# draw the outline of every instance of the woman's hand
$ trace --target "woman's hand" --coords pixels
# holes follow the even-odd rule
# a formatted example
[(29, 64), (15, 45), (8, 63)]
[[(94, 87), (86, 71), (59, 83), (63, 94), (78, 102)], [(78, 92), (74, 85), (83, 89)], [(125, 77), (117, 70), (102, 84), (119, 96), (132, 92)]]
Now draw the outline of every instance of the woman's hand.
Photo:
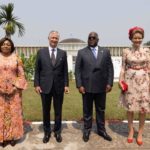
[(119, 86), (123, 92), (124, 92), (128, 90), (128, 86), (125, 81), (119, 81)]
[(3, 88), (0, 87), (0, 93), (3, 94), (5, 93)]
[(11, 90), (8, 90), (6, 89), (5, 93), (9, 95), (13, 94), (19, 89), (15, 86), (13, 86)]

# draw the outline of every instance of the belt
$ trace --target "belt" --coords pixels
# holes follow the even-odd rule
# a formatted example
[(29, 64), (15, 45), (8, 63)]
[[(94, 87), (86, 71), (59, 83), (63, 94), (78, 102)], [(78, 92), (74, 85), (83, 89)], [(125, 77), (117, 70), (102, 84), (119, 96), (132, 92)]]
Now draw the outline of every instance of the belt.
[(138, 70), (142, 70), (147, 71), (147, 68), (145, 67), (138, 68), (134, 67), (129, 67), (129, 69)]

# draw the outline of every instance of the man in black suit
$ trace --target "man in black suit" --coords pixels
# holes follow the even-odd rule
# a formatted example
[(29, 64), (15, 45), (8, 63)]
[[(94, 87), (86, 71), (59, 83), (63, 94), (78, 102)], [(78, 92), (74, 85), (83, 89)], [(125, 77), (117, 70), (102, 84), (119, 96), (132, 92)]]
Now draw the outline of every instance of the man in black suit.
[(82, 95), (83, 103), (83, 112), (84, 124), (83, 139), (86, 143), (89, 139), (89, 137), (92, 126), (93, 100), (95, 103), (97, 130), (98, 135), (102, 136), (105, 140), (111, 141), (112, 139), (107, 133), (105, 127), (105, 111), (106, 97), (106, 93), (111, 91), (113, 84), (113, 79), (114, 75), (113, 66), (110, 53), (109, 50), (106, 49), (99, 46), (98, 45), (99, 38), (97, 33), (95, 32), (91, 32), (88, 37), (88, 46), (78, 51), (75, 68), (76, 85), (79, 91)]
[(43, 143), (47, 143), (48, 142), (51, 135), (50, 115), (50, 111), (52, 98), (53, 98), (53, 102), (55, 117), (54, 131), (54, 135), (58, 143), (62, 141), (61, 132), (62, 109), (62, 108), (64, 92), (69, 94), (69, 90), (68, 85), (69, 85), (68, 76), (68, 70), (67, 57), (66, 52), (56, 47), (59, 41), (59, 33), (56, 31), (51, 31), (48, 37), (49, 43), (49, 47), (47, 48), (42, 49), (38, 51), (37, 56), (36, 62), (35, 73), (34, 83), (35, 89), (36, 92), (41, 95), (42, 102), (43, 116), (43, 120), (44, 134)]

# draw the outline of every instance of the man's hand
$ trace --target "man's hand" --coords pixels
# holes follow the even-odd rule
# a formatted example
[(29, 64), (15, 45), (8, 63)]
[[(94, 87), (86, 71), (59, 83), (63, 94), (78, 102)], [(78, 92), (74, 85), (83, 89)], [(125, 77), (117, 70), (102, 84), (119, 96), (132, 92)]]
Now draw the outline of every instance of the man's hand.
[(69, 87), (66, 87), (65, 85), (64, 90), (65, 94), (69, 94)]
[(39, 86), (35, 87), (35, 90), (37, 94), (43, 93), (42, 92), (41, 88), (42, 87)]
[(85, 88), (82, 86), (78, 88), (78, 89), (81, 94), (85, 94)]
[(109, 85), (107, 85), (106, 88), (106, 93), (110, 92), (112, 89), (113, 88)]

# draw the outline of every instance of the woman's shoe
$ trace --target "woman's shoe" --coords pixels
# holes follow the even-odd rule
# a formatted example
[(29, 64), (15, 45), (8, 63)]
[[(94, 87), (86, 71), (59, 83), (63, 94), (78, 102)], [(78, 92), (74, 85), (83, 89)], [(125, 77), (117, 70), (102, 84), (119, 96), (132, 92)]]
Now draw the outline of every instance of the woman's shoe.
[(133, 143), (134, 130), (134, 127), (133, 130), (133, 136), (129, 138), (127, 138), (127, 142), (129, 143)]
[(136, 143), (140, 146), (143, 144), (142, 137), (141, 133), (140, 135), (139, 133), (136, 139)]
[(140, 147), (143, 143), (143, 141), (136, 140), (137, 143)]
[(127, 138), (127, 142), (129, 143), (133, 143), (133, 138)]
[(10, 141), (11, 146), (15, 146), (16, 145), (16, 141), (15, 140), (11, 140), (13, 141)]

